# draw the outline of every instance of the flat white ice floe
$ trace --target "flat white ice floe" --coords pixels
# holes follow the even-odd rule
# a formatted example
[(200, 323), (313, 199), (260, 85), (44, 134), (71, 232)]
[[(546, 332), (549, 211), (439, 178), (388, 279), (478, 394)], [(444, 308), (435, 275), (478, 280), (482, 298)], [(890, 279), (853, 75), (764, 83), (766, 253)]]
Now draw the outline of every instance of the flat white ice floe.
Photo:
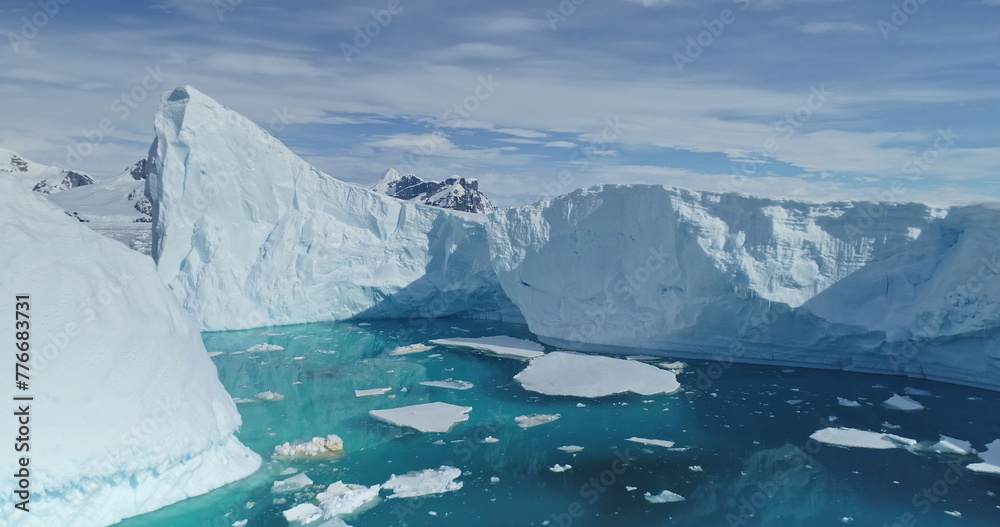
[(642, 438), (638, 437), (631, 437), (626, 439), (628, 441), (650, 446), (657, 446), (667, 448), (672, 448), (676, 442), (663, 440)]
[(274, 345), (266, 343), (263, 343), (252, 346), (245, 351), (250, 352), (262, 352), (281, 351), (285, 349), (285, 348), (279, 345)]
[(470, 348), (496, 356), (523, 359), (531, 359), (544, 355), (544, 349), (542, 345), (536, 342), (504, 336), (493, 336), (491, 337), (469, 338), (452, 338), (431, 340), (430, 342), (439, 345)]
[(657, 504), (674, 502), (685, 501), (684, 497), (668, 490), (664, 490), (658, 494), (653, 495), (649, 492), (644, 493), (644, 498), (650, 503)]
[(270, 391), (264, 391), (266, 392), (261, 392), (255, 395), (255, 399), (263, 401), (277, 401), (284, 400), (285, 397), (282, 394)]
[(840, 406), (849, 407), (859, 407), (862, 405), (856, 401), (847, 399), (842, 397), (837, 397), (838, 403)]
[(549, 468), (549, 470), (556, 473), (560, 473), (565, 472), (573, 468), (568, 464), (564, 465), (556, 464)]
[(274, 451), (274, 455), (282, 457), (302, 457), (306, 458), (331, 456), (344, 452), (344, 444), (342, 439), (336, 435), (329, 435), (326, 437), (315, 437), (308, 442), (296, 443), (287, 442), (283, 444), (275, 446)]
[(576, 445), (567, 445), (565, 446), (558, 447), (558, 451), (559, 450), (569, 453), (576, 453), (584, 450), (584, 447)]
[(310, 503), (305, 503), (294, 506), (290, 509), (283, 511), (284, 518), (289, 522), (297, 522), (303, 524), (312, 523), (322, 517), (322, 512), (320, 508)]
[(460, 406), (439, 402), (428, 403), (383, 410), (373, 410), (369, 412), (370, 416), (378, 420), (398, 426), (413, 428), (422, 432), (448, 432), (455, 424), (468, 420), (468, 414), (473, 408)]
[(382, 395), (392, 390), (391, 386), (386, 388), (377, 388), (369, 389), (355, 390), (355, 396), (361, 398), (359, 397), (364, 397)]
[(902, 396), (898, 394), (895, 394), (891, 397), (882, 403), (886, 408), (904, 411), (914, 411), (923, 410), (924, 406), (920, 403), (906, 396)]
[(325, 518), (350, 515), (359, 513), (375, 505), (382, 487), (381, 485), (374, 485), (369, 487), (364, 485), (348, 484), (338, 481), (330, 486), (316, 497)]
[(448, 466), (442, 466), (437, 469), (429, 469), (400, 476), (394, 475), (381, 487), (395, 492), (387, 498), (407, 498), (456, 491), (462, 488), (463, 482), (454, 481), (461, 476), (461, 470)]
[(963, 455), (975, 454), (977, 452), (972, 447), (970, 442), (941, 435), (939, 442), (932, 446), (931, 449), (936, 452)]
[(301, 490), (313, 484), (313, 480), (303, 473), (301, 473), (283, 480), (275, 481), (272, 486), (272, 493), (287, 493)]
[(916, 445), (916, 441), (896, 435), (848, 428), (837, 428), (829, 427), (810, 434), (810, 438), (819, 442), (837, 446), (876, 449), (890, 449)]
[(986, 450), (978, 454), (980, 458), (984, 462), (967, 465), (966, 468), (972, 471), (983, 473), (997, 474), (1000, 475), (1000, 438), (986, 445)]
[(427, 381), (418, 383), (425, 386), (459, 390), (467, 390), (474, 387), (473, 383), (461, 380), (447, 379), (443, 381)]
[(429, 346), (422, 344), (410, 344), (412, 345), (401, 346), (394, 349), (390, 352), (390, 356), (395, 356), (411, 354), (425, 352), (435, 348), (433, 346)]
[(619, 359), (604, 356), (561, 352), (553, 352), (532, 360), (526, 368), (514, 377), (527, 390), (548, 395), (561, 395), (594, 398), (620, 393), (631, 392), (643, 395), (648, 395), (677, 392), (680, 388), (674, 373), (642, 362)]
[(531, 415), (526, 415), (516, 416), (514, 419), (518, 426), (525, 429), (553, 422), (561, 417), (561, 414), (533, 414)]

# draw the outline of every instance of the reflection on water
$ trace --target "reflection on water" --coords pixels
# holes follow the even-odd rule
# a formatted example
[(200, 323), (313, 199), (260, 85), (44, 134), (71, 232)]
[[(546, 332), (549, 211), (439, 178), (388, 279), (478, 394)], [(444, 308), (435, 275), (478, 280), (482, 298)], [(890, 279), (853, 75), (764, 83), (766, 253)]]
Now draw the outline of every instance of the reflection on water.
[[(240, 439), (266, 459), (263, 469), (250, 478), (214, 492), (121, 524), (127, 527), (204, 525), (226, 527), (245, 519), (248, 527), (287, 526), (281, 512), (310, 499), (320, 488), (282, 495), (271, 494), (271, 485), (289, 467), (305, 472), (318, 486), (339, 481), (369, 485), (382, 483), (394, 474), (449, 465), (462, 469), (462, 490), (432, 497), (388, 500), (347, 521), (354, 526), (532, 525), (579, 526), (630, 525), (724, 526), (945, 525), (961, 513), (962, 526), (995, 525), (1000, 514), (1000, 478), (960, 471), (943, 486), (938, 481), (969, 459), (892, 450), (843, 449), (811, 442), (808, 434), (830, 425), (882, 431), (884, 422), (901, 427), (892, 433), (929, 441), (943, 434), (969, 440), (978, 448), (1000, 436), (1000, 397), (995, 393), (899, 378), (757, 366), (733, 366), (709, 386), (696, 387), (696, 372), (710, 364), (691, 360), (679, 379), (685, 390), (669, 396), (622, 395), (596, 400), (541, 396), (524, 391), (512, 378), (526, 363), (441, 347), (410, 355), (389, 356), (391, 349), (436, 338), (502, 335), (532, 339), (526, 327), (489, 321), (444, 320), (417, 324), (401, 321), (304, 325), (204, 335), (207, 349), (223, 353), (214, 357), (222, 381), (234, 398), (249, 399), (266, 390), (282, 394), (285, 400), (239, 404), (244, 423)], [(435, 401), (474, 407), (468, 420), (444, 434), (425, 434), (374, 421), (367, 411)], [(337, 460), (271, 460), (275, 444), (335, 434), (344, 438), (346, 454)], [(927, 389), (932, 395), (919, 397), (928, 410), (911, 414), (885, 409), (879, 403), (908, 386)], [(558, 421), (527, 429), (516, 426), (514, 416), (537, 413), (562, 415)], [(472, 382), (469, 391), (423, 386), (419, 382), (447, 379)], [(685, 497), (686, 501), (652, 504), (643, 497), (668, 490)], [(631, 436), (675, 441), (673, 449), (624, 441)], [(383, 396), (355, 397), (355, 389), (392, 388)], [(244, 352), (262, 342), (283, 347), (280, 351)], [(837, 405), (838, 395), (863, 403), (857, 409)], [(582, 445), (583, 451), (568, 454), (558, 446)], [(563, 473), (549, 470), (554, 464), (573, 466)]]

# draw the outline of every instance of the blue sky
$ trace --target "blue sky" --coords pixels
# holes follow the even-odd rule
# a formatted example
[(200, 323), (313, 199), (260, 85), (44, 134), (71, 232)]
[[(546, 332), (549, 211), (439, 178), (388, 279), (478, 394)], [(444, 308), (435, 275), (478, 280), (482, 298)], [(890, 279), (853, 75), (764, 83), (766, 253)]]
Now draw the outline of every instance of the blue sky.
[(0, 2), (0, 144), (38, 162), (80, 169), (98, 176), (113, 175), (147, 153), (160, 93), (187, 83), (254, 120), (313, 164), (337, 178), (362, 183), (374, 182), (388, 166), (434, 179), (457, 175), (479, 178), (482, 188), (502, 205), (522, 204), (598, 183), (647, 183), (815, 200), (850, 198), (930, 201), (941, 204), (1000, 199), (1000, 0), (558, 0), (490, 2), (407, 0), (332, 2), (230, 0)]

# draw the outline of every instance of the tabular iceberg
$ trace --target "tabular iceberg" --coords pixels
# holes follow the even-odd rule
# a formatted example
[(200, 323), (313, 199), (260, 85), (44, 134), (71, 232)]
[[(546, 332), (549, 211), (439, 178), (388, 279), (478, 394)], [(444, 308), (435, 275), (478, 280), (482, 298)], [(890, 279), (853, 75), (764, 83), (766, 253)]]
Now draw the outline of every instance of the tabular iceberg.
[(309, 165), (252, 122), (190, 87), (181, 87), (166, 96), (155, 121), (156, 139), (151, 151), (147, 192), (153, 204), (153, 254), (161, 277), (208, 331), (353, 318), (420, 318), (514, 311), (496, 279), (489, 258), (484, 221), (480, 215), (458, 213), (401, 201), (333, 178)]
[(20, 469), (18, 459), (7, 451), (0, 458), (0, 526), (79, 527), (108, 525), (208, 491), (253, 473), (262, 461), (233, 436), (242, 421), (233, 402), (218, 379), (216, 369), (204, 348), (197, 323), (164, 287), (148, 258), (93, 232), (40, 197), (36, 197), (10, 178), (0, 176), (0, 237), (6, 245), (0, 261), (0, 287), (7, 315), (0, 322), (3, 335), (14, 335), (14, 295), (29, 295), (31, 344), (29, 389), (22, 394), (35, 396), (33, 401), (14, 403), (6, 396), (0, 404), (0, 411), (9, 418), (21, 403), (30, 405), (30, 513), (14, 509), (14, 474)]

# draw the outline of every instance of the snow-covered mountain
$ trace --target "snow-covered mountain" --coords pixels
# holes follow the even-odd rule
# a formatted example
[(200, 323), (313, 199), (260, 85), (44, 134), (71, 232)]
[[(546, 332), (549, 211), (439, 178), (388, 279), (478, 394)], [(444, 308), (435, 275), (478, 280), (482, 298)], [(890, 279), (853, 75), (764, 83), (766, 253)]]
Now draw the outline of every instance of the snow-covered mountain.
[(143, 159), (132, 165), (119, 174), (111, 178), (99, 181), (94, 184), (76, 188), (50, 196), (54, 203), (79, 220), (87, 222), (151, 222), (151, 205), (144, 192), (147, 173), (147, 161)]
[(473, 213), (487, 214), (498, 210), (479, 189), (477, 180), (471, 178), (451, 177), (442, 182), (427, 181), (411, 174), (403, 175), (391, 167), (372, 188), (373, 191), (402, 200), (415, 202), (441, 208)]
[[(262, 459), (240, 443), (234, 434), (242, 422), (239, 412), (218, 378), (217, 371), (204, 346), (197, 322), (185, 311), (157, 276), (152, 260), (94, 232), (18, 182), (0, 174), (0, 239), (5, 243), (0, 264), (0, 291), (11, 309), (0, 325), (13, 350), (15, 332), (30, 332), (29, 389), (17, 395), (35, 395), (34, 401), (15, 401), (9, 396), (0, 398), (0, 412), (9, 417), (27, 407), (22, 436), (30, 437), (30, 452), (9, 450), (0, 457), (0, 509), (0, 527), (88, 527), (109, 525), (209, 491), (255, 472)], [(30, 480), (30, 513), (18, 514), (13, 510), (18, 482)], [(21, 456), (31, 460), (25, 471), (31, 478), (12, 477), (22, 469)], [(29, 295), (24, 304), (15, 306), (15, 295)], [(29, 318), (18, 316), (15, 329), (15, 307)], [(11, 372), (15, 355), (9, 354)]]
[[(814, 204), (641, 185), (605, 185), (489, 215), (458, 214), (393, 199), (336, 180), (310, 166), (249, 121), (191, 88), (180, 88), (167, 97), (158, 116), (149, 185), (154, 219), (154, 252), (161, 276), (207, 330), (365, 317), (476, 316), (522, 317), (539, 339), (564, 348), (717, 359), (723, 365), (739, 362), (776, 363), (907, 375), (1000, 389), (1000, 235), (1000, 210), (984, 206), (940, 209), (918, 204), (847, 202)], [(405, 178), (392, 177), (385, 191), (408, 187)]]
[(483, 215), (456, 213), (392, 198), (333, 178), (309, 165), (251, 121), (192, 88), (182, 86), (165, 97), (155, 120), (156, 140), (151, 150), (148, 189), (153, 208), (153, 254), (161, 277), (206, 330), (220, 330), (351, 318), (469, 316), (512, 308), (497, 281), (489, 259)]
[(41, 194), (56, 194), (70, 189), (94, 184), (94, 180), (88, 175), (83, 173), (40, 164), (26, 159), (15, 152), (0, 147), (0, 175), (7, 174), (22, 182), (30, 189)]

